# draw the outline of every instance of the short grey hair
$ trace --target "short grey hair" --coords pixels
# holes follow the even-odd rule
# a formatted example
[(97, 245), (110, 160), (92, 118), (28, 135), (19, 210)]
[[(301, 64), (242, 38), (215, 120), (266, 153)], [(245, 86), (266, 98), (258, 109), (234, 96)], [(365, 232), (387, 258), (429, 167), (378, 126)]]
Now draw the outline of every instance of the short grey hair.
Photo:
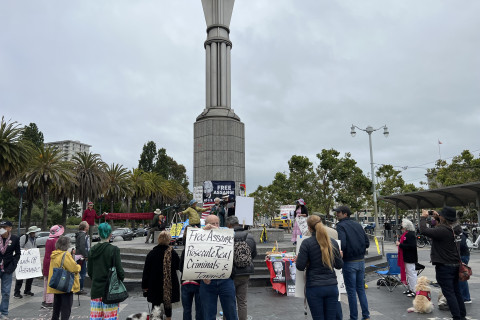
[(55, 245), (55, 249), (63, 251), (67, 251), (69, 249), (70, 245), (70, 238), (65, 236), (60, 236)]
[(239, 224), (239, 221), (237, 216), (233, 215), (226, 218), (226, 225), (229, 226), (234, 226)]
[(80, 222), (79, 226), (79, 230), (84, 230), (89, 226), (88, 222), (84, 221)]
[(410, 220), (404, 218), (402, 221), (402, 228), (403, 228), (409, 231), (415, 231), (415, 228), (413, 224)]

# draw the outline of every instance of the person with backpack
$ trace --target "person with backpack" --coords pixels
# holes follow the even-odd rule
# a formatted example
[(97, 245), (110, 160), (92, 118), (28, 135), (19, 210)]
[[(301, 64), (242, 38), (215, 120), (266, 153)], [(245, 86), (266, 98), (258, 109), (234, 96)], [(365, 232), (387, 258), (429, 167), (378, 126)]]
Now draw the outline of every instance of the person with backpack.
[(236, 294), (238, 314), (238, 320), (247, 320), (247, 298), (248, 284), (250, 276), (254, 274), (254, 267), (253, 260), (257, 254), (255, 238), (250, 234), (239, 224), (239, 219), (235, 216), (229, 216), (226, 220), (227, 227), (234, 230), (234, 249), (233, 268), (232, 272)]
[[(26, 250), (36, 248), (36, 240), (35, 233), (41, 231), (41, 229), (35, 226), (31, 226), (28, 230), (26, 234), (22, 235), (20, 238), (20, 246), (21, 250)], [(14, 294), (14, 298), (19, 298), (17, 299), (23, 298), (20, 291), (23, 284), (23, 279), (19, 280), (17, 279), (15, 283)], [(26, 279), (26, 283), (24, 293), (24, 295), (33, 296), (35, 295), (31, 291), (33, 278), (29, 278), (31, 279)]]
[(75, 258), (77, 263), (81, 266), (80, 277), (80, 290), (76, 293), (80, 295), (85, 295), (88, 293), (84, 289), (84, 280), (86, 276), (87, 269), (86, 268), (86, 260), (88, 257), (88, 253), (90, 249), (90, 244), (89, 237), (88, 233), (90, 228), (89, 224), (85, 221), (82, 221), (79, 225), (79, 231), (75, 235), (75, 248), (76, 256)]

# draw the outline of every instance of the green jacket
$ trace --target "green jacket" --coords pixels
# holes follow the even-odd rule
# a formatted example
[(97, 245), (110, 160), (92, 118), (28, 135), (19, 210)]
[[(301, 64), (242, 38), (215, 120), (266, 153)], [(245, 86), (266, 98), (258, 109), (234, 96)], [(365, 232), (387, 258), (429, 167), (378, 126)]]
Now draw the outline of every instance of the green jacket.
[(92, 247), (93, 248), (89, 251), (87, 264), (88, 276), (92, 279), (91, 295), (91, 299), (95, 299), (103, 297), (107, 280), (109, 270), (112, 265), (112, 259), (114, 253), (115, 255), (116, 267), (118, 278), (123, 281), (124, 277), (124, 271), (122, 267), (119, 248), (107, 242), (101, 242)]
[(208, 208), (202, 208), (198, 207), (194, 208), (193, 207), (189, 207), (181, 213), (188, 215), (189, 219), (189, 224), (192, 225), (196, 224), (200, 224), (200, 215), (197, 213), (200, 212), (204, 212), (208, 210)]

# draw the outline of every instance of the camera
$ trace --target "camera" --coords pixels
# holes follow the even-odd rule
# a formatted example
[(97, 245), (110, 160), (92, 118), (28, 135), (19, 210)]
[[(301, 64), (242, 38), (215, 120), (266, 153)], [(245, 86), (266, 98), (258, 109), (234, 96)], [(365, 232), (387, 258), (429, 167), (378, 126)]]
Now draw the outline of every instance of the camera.
[(428, 213), (428, 215), (433, 215), (434, 213), (434, 211), (433, 210), (429, 210)]

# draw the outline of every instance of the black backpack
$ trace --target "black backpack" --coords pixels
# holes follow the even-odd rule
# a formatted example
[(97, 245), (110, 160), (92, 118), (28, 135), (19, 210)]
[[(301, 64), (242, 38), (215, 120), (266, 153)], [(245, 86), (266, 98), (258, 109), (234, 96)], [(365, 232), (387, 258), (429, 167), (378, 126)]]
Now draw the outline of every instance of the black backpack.
[(246, 241), (247, 235), (245, 235), (245, 237), (241, 239), (235, 239), (234, 242), (234, 255), (233, 262), (235, 267), (240, 268), (245, 268), (251, 265), (252, 261), (251, 250)]

